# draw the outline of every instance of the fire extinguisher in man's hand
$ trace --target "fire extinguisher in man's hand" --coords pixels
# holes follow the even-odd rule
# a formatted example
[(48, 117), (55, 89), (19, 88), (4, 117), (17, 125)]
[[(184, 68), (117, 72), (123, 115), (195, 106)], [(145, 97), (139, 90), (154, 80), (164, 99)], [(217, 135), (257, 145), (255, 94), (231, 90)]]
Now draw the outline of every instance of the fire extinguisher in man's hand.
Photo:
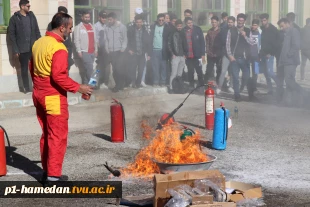
[(205, 92), (205, 121), (206, 129), (211, 130), (213, 130), (214, 126), (214, 91), (212, 87), (212, 83), (210, 82), (209, 81), (207, 90)]

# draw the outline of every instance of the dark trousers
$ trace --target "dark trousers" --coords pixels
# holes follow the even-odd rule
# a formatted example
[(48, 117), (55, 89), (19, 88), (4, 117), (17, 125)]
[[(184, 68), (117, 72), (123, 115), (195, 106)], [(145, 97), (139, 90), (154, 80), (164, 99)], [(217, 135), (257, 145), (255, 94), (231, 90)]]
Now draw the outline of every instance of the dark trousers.
[(236, 58), (236, 61), (231, 62), (231, 67), (233, 79), (233, 85), (235, 96), (235, 98), (240, 97), (239, 80), (239, 76), (240, 70), (241, 68), (242, 74), (242, 85), (247, 86), (247, 83), (250, 75), (250, 71), (248, 61), (244, 58)]
[(156, 85), (165, 85), (166, 83), (167, 74), (166, 70), (167, 66), (167, 61), (163, 58), (162, 51), (163, 50), (155, 50), (154, 48), (151, 60), (152, 64), (153, 74), (153, 84)]
[(118, 51), (114, 51), (116, 52), (110, 52), (108, 56), (108, 61), (109, 65), (111, 63), (113, 71), (113, 76), (116, 86), (115, 84), (115, 88), (120, 89), (118, 90), (123, 90), (124, 86), (125, 77), (124, 63), (125, 56), (124, 52)]
[[(135, 84), (136, 86), (140, 86), (141, 84), (143, 72), (145, 65), (146, 61), (145, 56), (145, 54), (140, 55), (134, 54), (133, 55), (129, 55), (128, 60), (128, 73), (127, 73), (129, 80), (131, 84)], [(136, 70), (138, 67), (138, 76), (136, 72)]]
[(209, 79), (214, 79), (214, 67), (216, 64), (216, 82), (218, 85), (222, 69), (221, 66), (221, 62), (222, 58), (220, 57), (212, 57), (208, 55), (207, 58), (207, 63), (205, 77), (205, 82), (207, 83)]
[(25, 91), (25, 92), (29, 92), (30, 90), (28, 75), (28, 71), (29, 63), (32, 53), (30, 52), (26, 52), (28, 53), (20, 53), (19, 58), (20, 63), (21, 67), (21, 72), (22, 80)]
[(194, 75), (195, 69), (198, 77), (199, 86), (204, 84), (202, 68), (202, 65), (200, 65), (199, 60), (200, 59), (194, 58), (190, 59), (186, 59), (186, 63), (188, 70), (188, 80), (190, 84), (191, 87), (194, 87)]
[(256, 66), (257, 66), (256, 62), (256, 58), (252, 58), (251, 61), (251, 80), (253, 91), (257, 91), (257, 83), (258, 77), (257, 70)]
[(302, 91), (302, 89), (300, 85), (295, 81), (296, 71), (297, 66), (295, 65), (286, 65), (284, 66), (280, 66), (278, 69), (277, 91), (278, 95), (278, 101), (281, 101), (283, 97), (284, 91), (283, 85), (285, 80), (287, 92), (290, 93), (294, 92), (295, 93), (301, 93)]
[(301, 70), (300, 74), (301, 76), (301, 80), (304, 80), (305, 78), (305, 69), (307, 60), (310, 60), (310, 50), (302, 50), (301, 53)]
[(98, 52), (97, 65), (97, 69), (100, 70), (100, 77), (99, 84), (103, 83), (107, 85), (109, 84), (110, 67), (109, 66), (108, 53), (104, 51), (100, 50)]
[(86, 52), (82, 52), (82, 59), (85, 71), (84, 72), (83, 82), (84, 84), (88, 84), (89, 81), (92, 75), (94, 70), (93, 66), (95, 57), (95, 56), (94, 52), (93, 54)]

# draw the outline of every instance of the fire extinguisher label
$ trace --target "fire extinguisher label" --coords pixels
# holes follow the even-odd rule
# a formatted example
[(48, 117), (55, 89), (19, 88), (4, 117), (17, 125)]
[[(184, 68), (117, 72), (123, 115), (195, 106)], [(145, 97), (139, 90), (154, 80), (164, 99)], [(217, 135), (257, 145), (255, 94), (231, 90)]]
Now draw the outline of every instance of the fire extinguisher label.
[(207, 97), (206, 100), (206, 113), (213, 113), (214, 112), (213, 99), (212, 97)]

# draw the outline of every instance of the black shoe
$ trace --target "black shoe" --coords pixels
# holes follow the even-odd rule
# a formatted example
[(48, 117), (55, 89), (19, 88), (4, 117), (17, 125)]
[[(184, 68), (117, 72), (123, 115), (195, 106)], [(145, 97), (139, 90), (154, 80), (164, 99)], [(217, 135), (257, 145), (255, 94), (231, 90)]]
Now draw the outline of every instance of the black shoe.
[(44, 183), (43, 181), (43, 187), (51, 187), (56, 184), (54, 183), (56, 182), (62, 182), (70, 180), (68, 179), (70, 178), (66, 175), (62, 175), (61, 177), (47, 177), (47, 179)]
[(42, 177), (41, 178), (41, 182), (46, 182), (47, 178), (47, 172), (43, 171)]

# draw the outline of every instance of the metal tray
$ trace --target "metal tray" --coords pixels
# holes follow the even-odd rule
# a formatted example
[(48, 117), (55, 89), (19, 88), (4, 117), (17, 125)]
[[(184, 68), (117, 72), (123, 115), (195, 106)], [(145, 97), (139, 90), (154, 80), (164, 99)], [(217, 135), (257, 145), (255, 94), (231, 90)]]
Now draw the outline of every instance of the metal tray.
[(217, 159), (217, 157), (212, 155), (207, 155), (210, 161), (206, 162), (195, 163), (183, 164), (166, 163), (158, 162), (155, 160), (153, 160), (158, 166), (160, 168), (160, 172), (164, 174), (168, 174), (180, 172), (189, 171), (199, 171), (208, 170), (216, 159)]

